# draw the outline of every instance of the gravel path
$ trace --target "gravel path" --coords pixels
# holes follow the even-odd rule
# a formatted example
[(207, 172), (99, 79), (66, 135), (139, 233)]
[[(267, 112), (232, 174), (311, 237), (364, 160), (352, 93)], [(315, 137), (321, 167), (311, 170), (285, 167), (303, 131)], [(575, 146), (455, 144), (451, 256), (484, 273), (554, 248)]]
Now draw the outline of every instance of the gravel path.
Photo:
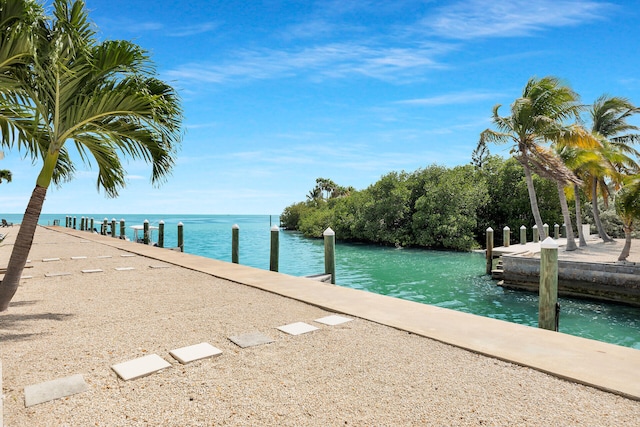
[[(0, 356), (3, 368), (4, 418), (6, 426), (367, 426), (430, 425), (495, 426), (636, 426), (640, 417), (640, 402), (555, 378), (540, 372), (479, 355), (359, 318), (338, 326), (322, 326), (313, 320), (331, 314), (319, 308), (176, 266), (152, 270), (160, 262), (139, 256), (125, 258), (120, 250), (39, 228), (25, 274), (34, 278), (23, 280), (9, 310), (0, 315)], [(24, 407), (24, 386), (82, 373), (90, 391), (28, 408)], [(172, 367), (144, 378), (126, 382), (119, 379), (109, 366), (153, 353), (172, 363)], [(182, 365), (170, 357), (169, 350), (206, 341), (224, 351), (221, 356)], [(274, 339), (274, 343), (242, 349), (228, 340), (229, 336), (258, 331)], [(321, 329), (301, 336), (284, 335), (276, 327), (300, 321), (315, 325)], [(16, 229), (0, 247), (0, 266), (6, 265)], [(48, 273), (70, 272), (68, 276), (43, 277)], [(42, 262), (43, 258), (60, 257), (60, 261)], [(117, 272), (116, 267), (131, 267), (135, 269)], [(81, 273), (88, 269), (103, 269), (96, 273)]]

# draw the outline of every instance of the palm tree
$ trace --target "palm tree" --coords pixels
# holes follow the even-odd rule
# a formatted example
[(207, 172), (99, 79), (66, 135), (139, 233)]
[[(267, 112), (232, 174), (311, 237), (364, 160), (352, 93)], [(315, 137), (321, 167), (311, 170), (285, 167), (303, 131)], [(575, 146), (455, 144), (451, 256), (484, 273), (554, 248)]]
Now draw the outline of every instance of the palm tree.
[(617, 261), (626, 261), (630, 253), (630, 249), (632, 240), (632, 235), (635, 220), (640, 219), (640, 176), (627, 177), (628, 184), (619, 191), (615, 199), (615, 205), (616, 211), (622, 220), (625, 234), (625, 244)]
[[(182, 136), (180, 130), (182, 114), (178, 98), (172, 87), (157, 79), (150, 59), (140, 47), (127, 41), (97, 41), (83, 1), (53, 0), (53, 18), (45, 18), (36, 14), (33, 22), (23, 22), (29, 30), (30, 61), (25, 65), (19, 64), (11, 67), (10, 77), (15, 86), (2, 100), (5, 112), (16, 106), (22, 109), (20, 113), (7, 119), (8, 126), (14, 130), (8, 146), (16, 145), (42, 164), (15, 243), (4, 279), (0, 285), (0, 311), (6, 310), (17, 288), (33, 239), (48, 186), (71, 178), (75, 169), (66, 147), (70, 141), (84, 163), (97, 165), (98, 174), (97, 187), (111, 197), (116, 197), (125, 184), (125, 172), (119, 156), (126, 156), (152, 163), (151, 181), (154, 185), (162, 182), (171, 170), (175, 160), (175, 153)], [(1, 39), (11, 38), (12, 27), (0, 27)], [(17, 0), (0, 0), (1, 9)], [(19, 0), (28, 5), (30, 0)]]
[(640, 134), (627, 133), (640, 128), (630, 124), (626, 121), (634, 114), (640, 112), (639, 108), (634, 106), (627, 98), (602, 95), (594, 102), (589, 111), (590, 118), (592, 123), (591, 132), (597, 138), (603, 141), (601, 153), (605, 162), (610, 167), (594, 169), (590, 180), (591, 188), (590, 192), (593, 210), (594, 221), (600, 236), (605, 242), (614, 241), (605, 231), (601, 221), (598, 206), (598, 193), (602, 194), (606, 203), (609, 190), (604, 179), (609, 176), (614, 178), (614, 183), (619, 183), (616, 173), (637, 173), (638, 166), (633, 157), (638, 158), (640, 154), (630, 145), (640, 141)]
[(7, 170), (0, 170), (0, 182), (1, 184), (4, 180), (5, 181), (9, 184), (12, 180), (12, 175), (11, 171)]
[[(565, 120), (573, 117), (578, 118), (579, 108), (577, 94), (567, 86), (562, 84), (556, 77), (547, 76), (540, 79), (534, 77), (528, 81), (520, 97), (511, 104), (510, 115), (502, 117), (498, 113), (501, 104), (494, 106), (492, 120), (498, 131), (487, 129), (480, 134), (479, 148), (488, 142), (499, 143), (513, 142), (512, 153), (523, 166), (533, 216), (541, 238), (545, 238), (543, 224), (539, 211), (535, 189), (533, 183), (532, 172), (542, 174), (559, 182), (573, 182), (577, 179), (558, 159), (556, 155), (544, 147), (545, 143), (559, 140), (568, 134), (568, 127), (564, 125)], [(568, 238), (574, 238), (570, 220), (567, 224)]]

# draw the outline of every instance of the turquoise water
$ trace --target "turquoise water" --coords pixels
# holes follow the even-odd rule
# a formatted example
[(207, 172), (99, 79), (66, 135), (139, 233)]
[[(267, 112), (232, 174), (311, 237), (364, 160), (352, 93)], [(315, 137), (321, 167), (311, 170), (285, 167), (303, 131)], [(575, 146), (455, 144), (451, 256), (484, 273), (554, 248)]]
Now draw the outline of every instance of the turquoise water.
[[(536, 294), (502, 289), (484, 273), (485, 265), (484, 256), (480, 254), (392, 248), (367, 245), (336, 243), (336, 281), (340, 285), (536, 327), (538, 320), (538, 299)], [(270, 227), (278, 224), (278, 216), (204, 215), (166, 215), (162, 217), (150, 215), (93, 215), (97, 222), (107, 218), (125, 219), (127, 225), (141, 224), (146, 218), (153, 226), (163, 219), (165, 223), (165, 246), (177, 246), (177, 222), (184, 223), (185, 252), (231, 262), (231, 226), (238, 223), (240, 229), (240, 263), (263, 269), (269, 269)], [(566, 298), (561, 298), (560, 332), (640, 349), (640, 309), (621, 305)], [(279, 233), (280, 247), (279, 272), (299, 276), (322, 273), (324, 269), (324, 250), (322, 240), (306, 239), (296, 232), (283, 231)], [(45, 225), (58, 218), (64, 226), (66, 215), (42, 215), (40, 223)], [(19, 223), (22, 215), (0, 215), (9, 221)], [(128, 236), (133, 238), (133, 230), (127, 230)], [(78, 225), (82, 214), (77, 216)]]

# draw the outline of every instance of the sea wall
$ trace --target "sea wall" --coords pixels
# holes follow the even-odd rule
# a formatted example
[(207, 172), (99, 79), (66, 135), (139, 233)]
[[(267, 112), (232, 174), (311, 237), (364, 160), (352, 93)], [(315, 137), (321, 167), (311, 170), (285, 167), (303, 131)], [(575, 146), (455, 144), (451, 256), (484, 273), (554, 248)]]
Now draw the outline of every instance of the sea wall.
[[(633, 263), (599, 263), (559, 260), (558, 267), (558, 291), (561, 296), (568, 296), (618, 302), (640, 307), (640, 265)], [(507, 288), (526, 290), (538, 292), (539, 284), (540, 258), (502, 255), (503, 281), (501, 285)]]

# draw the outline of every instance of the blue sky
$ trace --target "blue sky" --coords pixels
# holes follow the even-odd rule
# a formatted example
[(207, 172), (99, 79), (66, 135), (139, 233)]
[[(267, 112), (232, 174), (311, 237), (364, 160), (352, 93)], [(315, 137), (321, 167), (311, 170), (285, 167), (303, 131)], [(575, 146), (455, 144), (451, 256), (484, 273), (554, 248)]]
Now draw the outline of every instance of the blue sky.
[[(173, 174), (160, 188), (151, 187), (149, 165), (126, 161), (127, 186), (117, 199), (109, 199), (95, 189), (96, 170), (80, 165), (74, 181), (49, 190), (42, 213), (107, 214), (147, 213), (206, 214), (278, 214), (289, 204), (304, 200), (318, 177), (330, 178), (341, 185), (364, 189), (389, 171), (411, 171), (434, 164), (450, 166), (468, 163), (481, 131), (490, 126), (492, 106), (503, 103), (504, 114), (531, 76), (555, 75), (568, 82), (587, 105), (604, 93), (627, 97), (640, 104), (640, 9), (635, 1), (508, 0), (434, 1), (405, 0), (385, 1), (352, 0), (304, 1), (188, 1), (86, 0), (101, 39), (130, 39), (149, 51), (162, 78), (172, 83), (181, 95), (185, 116), (184, 139)], [(13, 183), (0, 185), (0, 213), (23, 213), (40, 169), (18, 153), (6, 151), (0, 167), (13, 171)], [(492, 146), (491, 153), (508, 155), (508, 148)]]

